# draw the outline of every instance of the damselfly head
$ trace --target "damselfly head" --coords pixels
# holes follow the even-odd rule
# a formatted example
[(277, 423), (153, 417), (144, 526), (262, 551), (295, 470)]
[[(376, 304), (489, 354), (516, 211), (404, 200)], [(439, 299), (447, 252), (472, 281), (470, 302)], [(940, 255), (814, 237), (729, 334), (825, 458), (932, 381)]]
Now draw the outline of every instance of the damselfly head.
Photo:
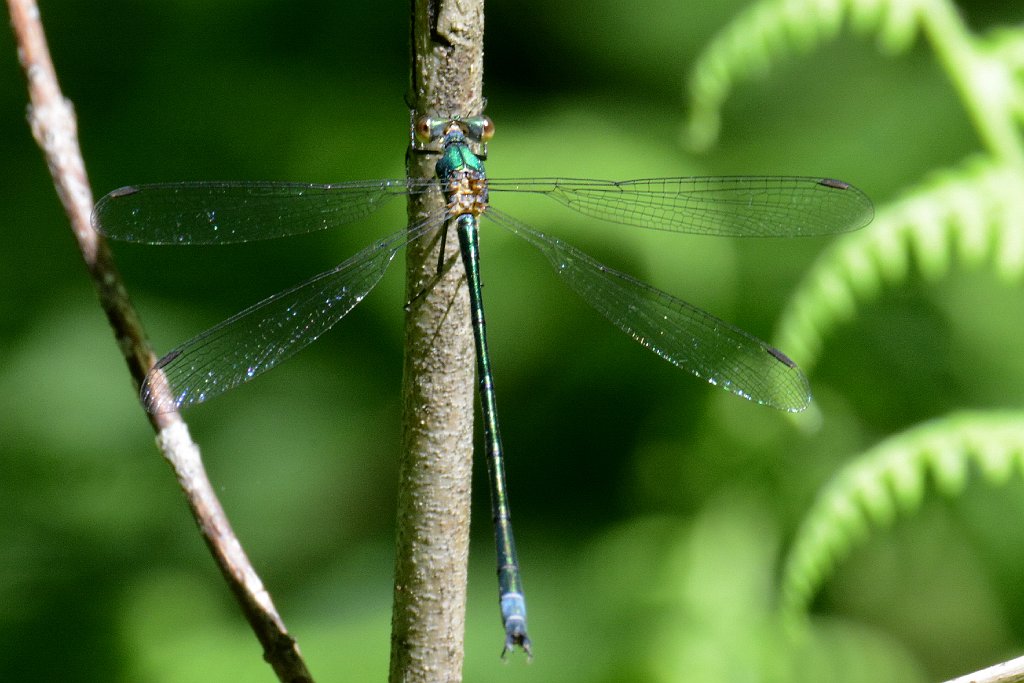
[(422, 144), (428, 144), (441, 139), (457, 130), (472, 142), (486, 143), (494, 136), (494, 123), (489, 117), (482, 115), (464, 118), (460, 117), (443, 118), (423, 115), (416, 118), (413, 125), (413, 133), (416, 140)]

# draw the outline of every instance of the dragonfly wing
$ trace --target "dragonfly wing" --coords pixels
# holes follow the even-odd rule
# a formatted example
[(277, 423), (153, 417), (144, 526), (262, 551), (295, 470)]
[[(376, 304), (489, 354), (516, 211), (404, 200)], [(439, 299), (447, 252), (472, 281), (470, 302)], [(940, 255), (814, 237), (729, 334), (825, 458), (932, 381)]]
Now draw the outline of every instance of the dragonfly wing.
[(379, 281), (400, 248), (437, 222), (435, 218), (421, 224), (415, 231), (401, 231), (368, 247), (340, 265), (290, 289), (274, 295), (246, 309), (176, 348), (159, 361), (146, 377), (139, 396), (150, 413), (164, 413), (208, 400), (272, 368), (314, 341), (353, 309)]
[(542, 234), (502, 213), (489, 209), (485, 214), (534, 246), (547, 257), (558, 274), (589, 304), (627, 334), (662, 358), (708, 382), (750, 400), (790, 412), (802, 411), (809, 404), (810, 392), (806, 378), (797, 366), (781, 352), (749, 334), (689, 304), (602, 264), (570, 245)]
[(489, 189), (544, 194), (581, 213), (607, 221), (669, 231), (722, 236), (794, 236), (834, 234), (855, 230), (868, 224), (873, 216), (872, 204), (865, 194), (851, 185), (834, 179), (802, 177), (681, 177), (621, 181), (554, 179), (490, 180)]
[(151, 244), (229, 244), (308, 233), (350, 222), (368, 215), (390, 197), (426, 191), (430, 182), (403, 179), (318, 185), (280, 182), (192, 182), (127, 186), (109, 193), (98, 201), (93, 212), (93, 226), (101, 233), (114, 240)]

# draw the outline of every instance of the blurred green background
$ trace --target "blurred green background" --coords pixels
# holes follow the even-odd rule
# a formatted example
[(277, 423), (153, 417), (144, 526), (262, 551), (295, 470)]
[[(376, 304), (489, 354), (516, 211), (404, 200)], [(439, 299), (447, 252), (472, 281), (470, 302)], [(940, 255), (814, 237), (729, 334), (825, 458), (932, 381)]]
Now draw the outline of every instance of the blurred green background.
[[(809, 638), (796, 644), (784, 638), (771, 614), (780, 557), (816, 493), (844, 462), (885, 437), (956, 408), (1019, 407), (1024, 396), (1020, 292), (979, 271), (890, 289), (828, 340), (810, 379), (824, 421), (820, 432), (802, 433), (784, 416), (709, 387), (644, 351), (573, 297), (532, 250), (498, 230), (484, 234), (483, 267), (510, 487), (537, 657), (503, 664), (483, 466), (477, 471), (465, 670), (467, 680), (622, 681), (922, 680), (952, 676), (1009, 657), (1024, 647), (1020, 480), (998, 489), (978, 483), (955, 501), (931, 493), (921, 510), (853, 550), (813, 606)], [(274, 681), (190, 519), (171, 473), (160, 458), (25, 122), (25, 91), (10, 33), (0, 32), (0, 211), (4, 219), (0, 285), (0, 681)], [(829, 175), (856, 183), (881, 206), (922, 179), (980, 149), (951, 85), (924, 44), (899, 57), (881, 56), (870, 38), (844, 37), (736, 89), (726, 106), (720, 144), (700, 157), (681, 149), (685, 77), (701, 49), (745, 3), (492, 0), (487, 5), (485, 92), (497, 129), (487, 166), (492, 177), (532, 175), (609, 178), (721, 174)], [(348, 180), (402, 175), (406, 135), (408, 4), (270, 0), (62, 2), (41, 3), (61, 86), (76, 107), (83, 150), (96, 196), (128, 183), (205, 179)], [(383, 680), (387, 674), (402, 355), (402, 270), (400, 266), (330, 335), (276, 371), (187, 415), (221, 500), (318, 680)], [(788, 296), (828, 239), (747, 241), (662, 234), (595, 224), (551, 204), (501, 200), (502, 209), (762, 337), (769, 337)], [(166, 350), (255, 301), (320, 271), (403, 224), (401, 202), (368, 221), (330, 233), (253, 246), (179, 249), (114, 245), (117, 260), (158, 352)], [(1012, 3), (963, 4), (968, 23), (979, 30), (1014, 20)]]

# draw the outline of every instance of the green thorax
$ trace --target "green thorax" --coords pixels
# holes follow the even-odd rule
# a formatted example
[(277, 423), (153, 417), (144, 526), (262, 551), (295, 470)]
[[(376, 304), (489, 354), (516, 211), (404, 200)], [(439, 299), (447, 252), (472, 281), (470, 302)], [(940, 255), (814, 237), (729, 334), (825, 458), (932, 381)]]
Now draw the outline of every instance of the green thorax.
[(458, 128), (453, 126), (445, 135), (442, 142), (442, 154), (436, 165), (436, 172), (443, 185), (443, 189), (452, 217), (466, 214), (479, 215), (486, 209), (488, 197), (486, 175), (482, 159), (473, 152), (463, 132)]
[(483, 162), (470, 148), (468, 141), (462, 131), (456, 128), (445, 135), (442, 144), (442, 155), (436, 166), (436, 172), (439, 178), (445, 180), (453, 173), (469, 171), (483, 176), (485, 172)]

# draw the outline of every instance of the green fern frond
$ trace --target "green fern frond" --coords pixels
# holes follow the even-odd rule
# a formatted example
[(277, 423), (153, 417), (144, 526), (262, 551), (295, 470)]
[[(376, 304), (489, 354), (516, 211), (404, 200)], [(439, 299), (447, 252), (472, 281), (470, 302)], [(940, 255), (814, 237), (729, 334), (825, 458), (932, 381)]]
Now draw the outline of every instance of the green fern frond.
[(906, 281), (914, 262), (924, 277), (933, 280), (948, 274), (955, 262), (968, 267), (988, 266), (1005, 283), (1020, 282), (1024, 271), (1024, 170), (979, 159), (959, 169), (938, 175), (929, 183), (879, 212), (874, 222), (865, 229), (840, 238), (818, 260), (795, 291), (779, 322), (776, 342), (807, 371), (815, 364), (825, 336), (837, 325), (852, 318), (858, 305), (876, 297), (884, 284), (893, 285)]
[(764, 75), (773, 64), (796, 54), (805, 54), (838, 35), (846, 18), (853, 33), (876, 34), (879, 50), (895, 55), (906, 51), (920, 33), (927, 36), (936, 58), (948, 75), (987, 150), (994, 156), (1019, 165), (1024, 159), (1024, 147), (1019, 130), (1024, 117), (1024, 33), (1018, 28), (999, 28), (986, 38), (973, 36), (951, 0), (761, 0), (739, 15), (714, 38), (696, 62), (689, 84), (690, 117), (683, 134), (683, 145), (693, 151), (705, 151), (719, 137), (721, 108), (736, 80)]
[(690, 120), (684, 132), (684, 145), (694, 151), (706, 150), (717, 138), (720, 127), (720, 110), (735, 81), (765, 74), (772, 64), (795, 54), (806, 53), (837, 36), (848, 14), (851, 28), (860, 33), (876, 32), (882, 49), (892, 53), (903, 52), (912, 43), (921, 27), (919, 18), (926, 0), (763, 0), (744, 11), (711, 41), (694, 66), (689, 89), (690, 103)]
[(815, 593), (854, 544), (866, 537), (873, 526), (890, 525), (899, 511), (908, 512), (918, 509), (924, 496), (927, 476), (931, 475), (940, 491), (949, 496), (959, 495), (964, 489), (970, 464), (974, 463), (985, 481), (993, 485), (1004, 484), (1016, 469), (1024, 471), (1024, 412), (962, 412), (920, 425), (885, 441), (858, 457), (834, 478), (821, 493), (799, 529), (785, 565), (781, 581), (781, 605), (784, 613), (793, 616), (803, 613)]

